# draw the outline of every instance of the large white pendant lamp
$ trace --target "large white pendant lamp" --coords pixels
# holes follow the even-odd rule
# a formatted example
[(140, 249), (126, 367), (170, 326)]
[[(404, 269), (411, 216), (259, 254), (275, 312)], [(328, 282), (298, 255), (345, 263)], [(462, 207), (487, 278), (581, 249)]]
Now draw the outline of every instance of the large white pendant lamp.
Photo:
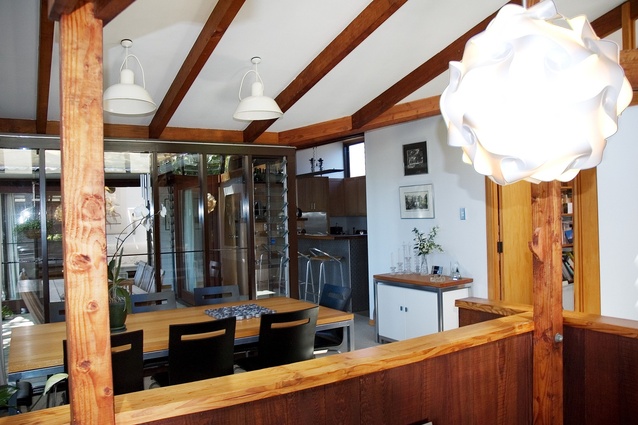
[[(145, 88), (145, 78), (143, 69), (139, 60), (135, 55), (129, 54), (129, 49), (132, 45), (131, 39), (122, 39), (121, 44), (125, 49), (125, 57), (120, 69), (120, 83), (112, 85), (105, 90), (103, 97), (103, 107), (104, 111), (114, 114), (129, 115), (143, 115), (151, 113), (155, 111), (157, 107), (150, 95)], [(135, 84), (135, 79), (134, 72), (128, 68), (128, 58), (134, 58), (137, 62), (141, 71), (143, 87)]]
[(443, 93), (440, 102), (441, 111), (447, 125), (449, 145), (462, 148), (464, 161), (472, 163), (477, 172), (486, 175), (498, 184), (507, 184), (522, 180), (534, 182), (558, 180), (569, 181), (581, 170), (594, 167), (600, 163), (607, 138), (617, 131), (617, 116), (629, 105), (633, 92), (619, 61), (619, 48), (614, 42), (599, 39), (584, 16), (568, 19), (558, 15), (553, 1), (546, 0), (528, 9), (512, 4), (505, 5), (485, 30), (468, 41), (461, 62), (450, 62), (450, 84)]
[[(234, 119), (245, 121), (278, 119), (284, 114), (277, 104), (274, 99), (264, 95), (264, 87), (263, 82), (257, 70), (257, 66), (261, 61), (261, 57), (252, 57), (251, 62), (255, 65), (254, 69), (245, 73), (241, 81), (239, 91), (239, 98), (240, 102), (233, 116)], [(255, 73), (255, 80), (251, 87), (251, 96), (242, 99), (241, 94), (244, 81), (246, 76), (251, 73)]]

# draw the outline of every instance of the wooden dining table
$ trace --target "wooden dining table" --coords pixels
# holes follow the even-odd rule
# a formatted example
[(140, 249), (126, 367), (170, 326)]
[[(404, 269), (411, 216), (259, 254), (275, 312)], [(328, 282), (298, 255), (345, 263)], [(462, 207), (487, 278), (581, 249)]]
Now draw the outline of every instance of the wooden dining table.
[[(143, 342), (144, 360), (168, 357), (169, 325), (174, 324), (182, 324), (213, 320), (205, 311), (209, 309), (213, 309), (244, 304), (255, 304), (279, 312), (287, 312), (311, 308), (317, 304), (284, 297), (269, 298), (210, 305), (180, 308), (175, 309), (133, 314), (129, 314), (126, 321), (126, 331), (143, 330), (144, 334)], [(45, 376), (63, 371), (63, 357), (62, 342), (66, 337), (66, 322), (60, 322), (12, 328), (8, 360), (8, 379), (12, 381), (39, 376)], [(348, 352), (354, 350), (354, 314), (319, 306), (317, 330), (344, 328)], [(258, 342), (260, 322), (259, 318), (237, 320), (235, 338), (236, 345)]]

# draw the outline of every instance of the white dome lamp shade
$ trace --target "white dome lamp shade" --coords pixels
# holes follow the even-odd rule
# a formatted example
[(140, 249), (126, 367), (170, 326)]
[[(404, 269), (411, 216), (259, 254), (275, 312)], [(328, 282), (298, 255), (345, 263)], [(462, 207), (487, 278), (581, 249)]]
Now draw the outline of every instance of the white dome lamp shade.
[[(103, 107), (104, 111), (114, 114), (125, 115), (144, 115), (149, 114), (155, 111), (157, 107), (150, 95), (145, 88), (145, 78), (142, 66), (138, 58), (134, 55), (128, 53), (128, 49), (132, 46), (132, 41), (128, 39), (123, 39), (120, 44), (125, 48), (126, 53), (125, 58), (120, 68), (120, 82), (109, 87), (105, 91), (103, 97)], [(139, 65), (142, 75), (142, 80), (143, 86), (135, 84), (135, 76), (133, 71), (128, 68), (128, 58), (134, 58)]]
[(512, 4), (504, 5), (485, 31), (468, 40), (461, 62), (450, 62), (450, 83), (441, 96), (440, 108), (448, 129), (448, 145), (462, 148), (464, 161), (473, 165), (476, 171), (503, 185), (525, 180), (535, 183), (554, 180), (567, 181), (575, 177), (580, 170), (594, 167), (600, 163), (607, 138), (616, 132), (618, 115), (630, 104), (633, 93), (619, 61), (619, 47), (614, 43), (597, 37), (584, 15), (569, 20), (559, 15), (552, 0), (545, 0), (528, 9)]
[[(283, 116), (283, 113), (277, 104), (274, 99), (264, 95), (264, 87), (263, 82), (257, 70), (257, 64), (261, 63), (261, 58), (257, 57), (252, 57), (251, 62), (255, 65), (255, 69), (247, 72), (242, 78), (239, 90), (239, 98), (240, 102), (233, 116), (234, 119), (243, 121), (266, 120), (278, 119)], [(241, 99), (241, 93), (244, 81), (246, 76), (251, 73), (255, 73), (255, 80), (251, 87), (251, 96)]]

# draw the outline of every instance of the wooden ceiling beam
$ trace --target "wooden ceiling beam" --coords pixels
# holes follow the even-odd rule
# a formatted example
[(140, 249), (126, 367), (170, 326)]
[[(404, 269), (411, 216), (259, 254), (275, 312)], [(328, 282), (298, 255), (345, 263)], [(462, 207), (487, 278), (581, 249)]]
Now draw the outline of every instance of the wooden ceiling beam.
[(37, 93), (36, 108), (36, 132), (39, 134), (45, 134), (47, 125), (51, 72), (53, 49), (54, 22), (48, 18), (47, 0), (41, 0), (40, 10), (38, 57)]
[[(316, 84), (323, 78), (339, 63), (403, 5), (408, 0), (373, 0), (290, 84), (277, 96), (275, 100), (283, 112), (289, 109)], [(276, 121), (274, 120), (252, 121), (244, 131), (244, 142), (252, 143)]]
[(102, 20), (104, 27), (113, 19), (117, 16), (136, 0), (95, 0), (95, 17)]
[[(591, 25), (598, 37), (604, 38), (621, 29), (622, 27), (622, 11), (623, 5), (620, 5), (591, 22)], [(638, 0), (630, 0), (624, 3), (630, 3), (631, 14), (630, 12), (631, 19), (635, 20), (638, 19)]]
[(61, 16), (70, 13), (75, 10), (78, 4), (78, 0), (48, 0), (47, 15), (51, 20), (55, 21), (59, 21)]
[[(352, 121), (354, 129), (362, 128), (367, 124), (408, 96), (447, 70), (449, 66), (449, 62), (461, 60), (466, 43), (473, 36), (483, 31), (495, 16), (497, 12), (494, 12), (449, 45), (377, 97), (353, 114)], [(520, 4), (520, 1), (513, 1), (509, 3)]]
[(204, 26), (161, 103), (149, 126), (149, 133), (151, 138), (160, 138), (173, 115), (219, 42), (243, 5), (245, 0), (219, 0)]

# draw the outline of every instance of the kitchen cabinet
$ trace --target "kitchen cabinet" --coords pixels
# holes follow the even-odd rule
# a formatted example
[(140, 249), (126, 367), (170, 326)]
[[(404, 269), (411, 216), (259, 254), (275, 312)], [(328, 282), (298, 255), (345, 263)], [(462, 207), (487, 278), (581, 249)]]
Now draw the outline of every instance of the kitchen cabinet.
[(328, 212), (329, 188), (329, 181), (328, 177), (305, 177), (297, 179), (297, 206), (304, 212)]
[(367, 216), (366, 203), (366, 183), (365, 176), (349, 178), (344, 179), (345, 215), (348, 216)]
[(458, 280), (447, 279), (441, 282), (430, 282), (430, 275), (407, 274), (383, 274), (373, 276), (374, 288), (376, 337), (378, 342), (402, 340), (430, 334), (458, 327), (458, 310), (455, 306), (455, 300), (469, 296), (472, 279), (465, 278)]
[(329, 201), (328, 210), (329, 216), (334, 217), (341, 217), (346, 216), (345, 202), (344, 179), (340, 178), (329, 178)]

